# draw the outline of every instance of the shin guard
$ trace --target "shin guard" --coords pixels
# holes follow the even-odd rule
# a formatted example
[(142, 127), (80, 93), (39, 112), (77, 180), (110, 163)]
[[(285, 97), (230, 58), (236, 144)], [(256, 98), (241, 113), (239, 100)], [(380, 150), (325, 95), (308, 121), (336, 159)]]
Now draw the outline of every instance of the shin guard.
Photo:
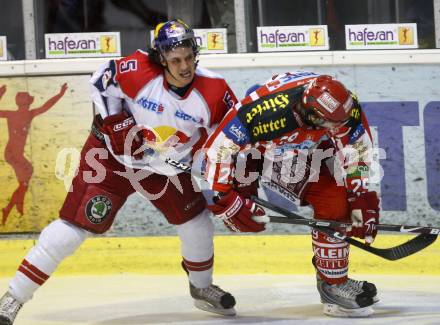
[(345, 282), (348, 277), (349, 245), (347, 242), (332, 238), (316, 230), (312, 230), (312, 244), (314, 255), (314, 263), (319, 277), (326, 282), (330, 284), (339, 284)]

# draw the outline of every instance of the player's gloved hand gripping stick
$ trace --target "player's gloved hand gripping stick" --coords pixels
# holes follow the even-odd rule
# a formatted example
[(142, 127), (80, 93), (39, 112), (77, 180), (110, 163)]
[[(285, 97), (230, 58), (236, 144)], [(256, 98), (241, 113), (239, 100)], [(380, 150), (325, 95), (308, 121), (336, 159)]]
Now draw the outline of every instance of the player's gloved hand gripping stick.
[(265, 211), (250, 199), (244, 197), (234, 190), (232, 190), (222, 196), (216, 197), (213, 204), (206, 206), (213, 212), (215, 216), (223, 220), (224, 224), (232, 231), (239, 232), (260, 232), (265, 230), (265, 224), (260, 222), (255, 218), (265, 216)]

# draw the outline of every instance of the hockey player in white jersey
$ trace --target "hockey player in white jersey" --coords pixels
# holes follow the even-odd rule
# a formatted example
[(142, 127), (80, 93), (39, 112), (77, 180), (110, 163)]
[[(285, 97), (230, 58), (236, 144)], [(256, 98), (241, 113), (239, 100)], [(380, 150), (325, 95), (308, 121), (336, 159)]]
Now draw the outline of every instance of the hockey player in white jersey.
[[(192, 29), (181, 20), (173, 20), (158, 25), (155, 31), (154, 47), (147, 53), (140, 50), (129, 56), (111, 61), (101, 66), (91, 79), (92, 98), (98, 113), (95, 117), (91, 133), (82, 149), (79, 170), (72, 184), (73, 191), (69, 192), (61, 209), (59, 217), (43, 230), (37, 243), (25, 257), (16, 274), (9, 284), (9, 289), (0, 300), (0, 325), (12, 325), (21, 306), (30, 300), (38, 288), (45, 283), (63, 260), (76, 251), (90, 233), (101, 234), (110, 228), (118, 211), (129, 195), (137, 191), (144, 195), (165, 217), (170, 224), (176, 225), (181, 242), (182, 265), (188, 274), (190, 293), (198, 308), (223, 315), (235, 315), (235, 298), (212, 283), (214, 258), (213, 245), (213, 225), (203, 196), (193, 185), (190, 175), (176, 171), (161, 161), (161, 153), (191, 164), (194, 152), (203, 144), (211, 130), (236, 102), (235, 96), (223, 78), (217, 74), (197, 66), (198, 47)], [(139, 170), (143, 177), (139, 178)]]

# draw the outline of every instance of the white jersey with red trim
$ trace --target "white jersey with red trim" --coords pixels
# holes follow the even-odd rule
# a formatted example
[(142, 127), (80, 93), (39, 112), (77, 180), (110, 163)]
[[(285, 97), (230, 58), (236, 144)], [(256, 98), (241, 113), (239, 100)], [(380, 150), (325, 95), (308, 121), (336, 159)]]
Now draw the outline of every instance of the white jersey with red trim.
[[(266, 83), (243, 99), (231, 110), (227, 114), (213, 134), (209, 137), (204, 146), (206, 152), (205, 177), (213, 190), (221, 192), (227, 192), (232, 189), (235, 171), (234, 157), (243, 149), (255, 148), (267, 158), (275, 162), (281, 162), (285, 159), (299, 158), (301, 150), (306, 150), (307, 162), (310, 171), (319, 173), (319, 166), (313, 170), (313, 155), (319, 152), (315, 149), (321, 149), (322, 154), (320, 164), (328, 155), (325, 150), (332, 149), (330, 157), (337, 158), (339, 170), (335, 169), (340, 185), (345, 186), (349, 192), (367, 191), (366, 184), (368, 179), (372, 145), (371, 135), (367, 121), (355, 96), (350, 119), (341, 127), (332, 129), (320, 128), (314, 128), (305, 124), (297, 110), (296, 105), (300, 103), (306, 84), (320, 75), (311, 72), (295, 71), (275, 76)], [(292, 177), (290, 171), (280, 172), (278, 176)], [(302, 187), (294, 194), (300, 198)], [(296, 182), (300, 183), (304, 181), (296, 178)]]
[(114, 154), (108, 137), (104, 135), (107, 146), (118, 161), (130, 167), (140, 169), (147, 169), (159, 174), (170, 175), (177, 173), (174, 169), (163, 163), (163, 158), (168, 157), (189, 164), (192, 160), (192, 155), (204, 142), (211, 131), (221, 120), (225, 114), (237, 101), (234, 94), (225, 81), (220, 75), (206, 69), (197, 67), (193, 81), (183, 98), (170, 90), (164, 77), (163, 68), (151, 63), (147, 53), (139, 50), (132, 55), (116, 60), (112, 60), (100, 67), (91, 78), (92, 99), (102, 118), (119, 113), (123, 109), (133, 116), (138, 127), (147, 130), (144, 134), (148, 147), (145, 151), (143, 159), (136, 160), (124, 155), (118, 156)]

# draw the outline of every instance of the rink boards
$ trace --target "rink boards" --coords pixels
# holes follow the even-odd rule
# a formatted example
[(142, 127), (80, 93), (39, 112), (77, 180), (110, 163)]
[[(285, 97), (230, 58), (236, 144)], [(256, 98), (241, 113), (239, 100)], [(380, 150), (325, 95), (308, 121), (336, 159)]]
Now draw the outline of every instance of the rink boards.
[[(65, 260), (57, 270), (55, 275), (90, 275), (131, 273), (152, 275), (179, 274), (183, 272), (180, 267), (180, 246), (178, 236), (152, 236), (150, 237), (116, 238), (88, 238), (74, 255)], [(310, 235), (262, 235), (250, 236), (228, 235), (230, 236), (215, 236), (215, 274), (222, 275), (253, 274), (313, 274), (311, 240)], [(351, 248), (350, 269), (351, 274), (380, 274), (431, 275), (440, 275), (440, 240), (426, 249), (406, 258), (396, 261), (388, 261), (353, 247)], [(11, 277), (24, 256), (34, 244), (34, 240), (11, 240), (1, 239), (0, 244), (0, 277)], [(388, 235), (380, 234), (374, 244), (375, 247), (388, 248), (402, 243), (413, 236), (403, 235)]]
[[(321, 52), (211, 55), (200, 57), (200, 64), (222, 74), (238, 97), (243, 97), (247, 88), (256, 83), (262, 83), (274, 74), (297, 70), (305, 70), (332, 75), (338, 78), (359, 96), (372, 128), (376, 146), (384, 150), (378, 160), (385, 176), (373, 186), (381, 194), (382, 223), (440, 226), (440, 172), (438, 165), (440, 153), (440, 86), (438, 79), (440, 72), (440, 50), (395, 50), (389, 51), (325, 51)], [(66, 195), (78, 161), (79, 151), (88, 134), (93, 114), (89, 94), (89, 74), (107, 59), (76, 59), (68, 60), (9, 61), (0, 63), (0, 87), (5, 84), (7, 89), (0, 101), (0, 111), (7, 111), (11, 115), (17, 111), (16, 96), (26, 91), (35, 98), (30, 109), (41, 107), (48, 99), (57, 94), (62, 84), (67, 82), (68, 91), (49, 111), (35, 117), (28, 127), (26, 141), (21, 146), (9, 135), (21, 131), (23, 119), (0, 117), (0, 210), (11, 205), (21, 174), (30, 177), (29, 186), (24, 199), (24, 214), (20, 215), (16, 206), (12, 207), (5, 225), (0, 227), (0, 233), (38, 231), (57, 217), (59, 209)], [(175, 235), (175, 231), (151, 205), (136, 195), (132, 195), (119, 213), (111, 234), (118, 236)], [(299, 229), (283, 225), (270, 225), (266, 234), (286, 234)], [(33, 173), (20, 173), (20, 169), (27, 161), (32, 165)], [(16, 151), (8, 163), (4, 158), (7, 146)], [(216, 233), (228, 234), (228, 229), (217, 223)]]

